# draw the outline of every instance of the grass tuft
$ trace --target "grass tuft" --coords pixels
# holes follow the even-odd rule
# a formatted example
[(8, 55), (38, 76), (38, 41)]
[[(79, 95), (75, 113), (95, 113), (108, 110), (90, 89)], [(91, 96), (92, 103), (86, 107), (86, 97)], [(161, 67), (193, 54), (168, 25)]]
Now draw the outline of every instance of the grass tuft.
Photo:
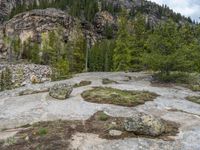
[(47, 134), (48, 132), (46, 128), (41, 128), (38, 130), (38, 134), (41, 136), (43, 136)]

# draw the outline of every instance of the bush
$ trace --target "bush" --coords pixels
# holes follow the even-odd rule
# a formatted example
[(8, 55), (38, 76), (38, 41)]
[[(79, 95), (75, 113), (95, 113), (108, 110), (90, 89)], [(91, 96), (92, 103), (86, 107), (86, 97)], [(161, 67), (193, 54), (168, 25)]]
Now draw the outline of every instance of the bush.
[(168, 74), (158, 73), (153, 76), (154, 78), (154, 80), (161, 82), (168, 83), (172, 83), (187, 84), (196, 84), (198, 81), (198, 75), (194, 74), (191, 74), (183, 72), (171, 72)]

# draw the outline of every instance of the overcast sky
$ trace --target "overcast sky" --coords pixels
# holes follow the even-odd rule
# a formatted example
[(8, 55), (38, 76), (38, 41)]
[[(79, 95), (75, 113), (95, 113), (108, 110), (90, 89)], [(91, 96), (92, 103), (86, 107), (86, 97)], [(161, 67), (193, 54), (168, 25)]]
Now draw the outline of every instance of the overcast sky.
[(200, 18), (199, 20), (200, 14), (200, 0), (149, 0), (155, 2), (162, 5), (162, 4), (166, 4), (167, 5), (176, 12), (178, 12), (182, 14), (183, 15), (188, 16), (186, 17), (190, 16), (192, 19), (197, 21), (200, 22)]

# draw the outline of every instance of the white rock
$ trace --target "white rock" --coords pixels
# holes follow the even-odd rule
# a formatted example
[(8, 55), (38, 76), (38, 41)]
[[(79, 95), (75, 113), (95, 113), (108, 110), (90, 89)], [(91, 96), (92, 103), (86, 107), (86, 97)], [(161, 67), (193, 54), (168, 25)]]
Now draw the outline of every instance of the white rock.
[(122, 131), (118, 130), (110, 130), (109, 133), (111, 136), (118, 136), (122, 135)]

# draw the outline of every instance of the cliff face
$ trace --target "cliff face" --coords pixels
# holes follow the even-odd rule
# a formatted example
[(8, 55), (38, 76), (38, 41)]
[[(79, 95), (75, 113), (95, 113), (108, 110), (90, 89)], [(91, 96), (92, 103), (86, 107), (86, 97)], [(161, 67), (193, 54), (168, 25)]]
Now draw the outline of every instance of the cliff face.
[[(35, 41), (36, 41), (40, 42), (41, 38), (41, 34), (50, 31), (60, 28), (63, 32), (63, 35), (62, 35), (65, 42), (71, 41), (78, 35), (83, 34), (86, 38), (90, 46), (94, 44), (98, 38), (102, 37), (96, 33), (94, 29), (93, 25), (87, 22), (82, 22), (79, 20), (67, 14), (67, 13), (57, 9), (51, 8), (42, 10), (39, 9), (30, 11), (19, 14), (14, 17), (10, 20), (4, 23), (0, 30), (2, 36), (4, 35), (3, 34), (9, 37), (19, 37), (22, 42), (23, 42), (30, 38)], [(6, 47), (4, 43), (3, 42), (3, 37), (0, 37), (0, 46), (1, 52), (7, 52)], [(1, 57), (6, 57), (6, 53), (2, 53)], [(81, 27), (81, 34), (79, 31), (78, 27)]]
[[(21, 5), (25, 3), (27, 6), (33, 4), (34, 1), (32, 0), (0, 0), (0, 24), (1, 24), (6, 20), (7, 20), (12, 10), (13, 9), (17, 6)], [(37, 6), (38, 4), (39, 6), (40, 0), (35, 1), (37, 2)], [(55, 0), (47, 0), (47, 2), (50, 2)]]
[(76, 24), (77, 23), (75, 19), (62, 11), (54, 9), (47, 9), (43, 10), (33, 10), (28, 12), (22, 13), (16, 16), (7, 22), (5, 23), (4, 28), (5, 34), (9, 36), (18, 35), (21, 39), (22, 41), (27, 39), (23, 39), (26, 34), (27, 33), (28, 33), (33, 37), (41, 33), (49, 31), (59, 26), (65, 29), (65, 33), (67, 37), (71, 30), (72, 31)]

